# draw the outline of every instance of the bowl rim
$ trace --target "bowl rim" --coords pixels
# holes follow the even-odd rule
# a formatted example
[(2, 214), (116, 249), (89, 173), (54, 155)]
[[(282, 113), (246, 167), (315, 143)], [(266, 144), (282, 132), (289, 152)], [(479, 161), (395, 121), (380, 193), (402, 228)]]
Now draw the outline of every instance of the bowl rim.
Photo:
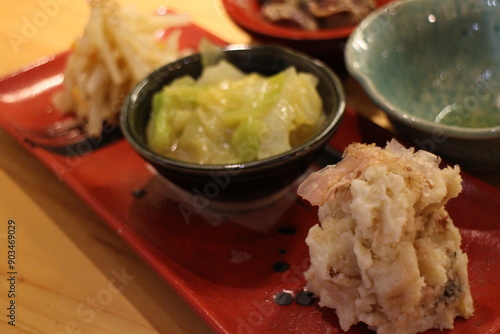
[(309, 31), (298, 28), (280, 26), (275, 24), (269, 23), (262, 19), (260, 15), (256, 15), (255, 4), (259, 0), (222, 0), (222, 3), (227, 13), (234, 22), (248, 31), (260, 34), (260, 35), (283, 39), (284, 40), (307, 41), (343, 39), (348, 37), (353, 31), (356, 25), (347, 25), (342, 27)]
[(355, 52), (354, 44), (359, 40), (369, 26), (393, 9), (406, 6), (410, 3), (417, 2), (421, 2), (425, 4), (432, 4), (436, 2), (425, 0), (399, 0), (397, 1), (388, 3), (372, 12), (356, 27), (351, 35), (348, 39), (345, 48), (345, 64), (348, 71), (355, 79), (359, 81), (375, 104), (381, 109), (388, 114), (389, 118), (399, 121), (411, 127), (427, 132), (432, 132), (438, 129), (443, 131), (443, 133), (449, 137), (465, 139), (494, 139), (500, 137), (500, 126), (480, 128), (469, 128), (443, 124), (436, 123), (410, 114), (406, 112), (401, 111), (392, 103), (387, 100), (370, 78), (358, 67), (354, 66)]
[(239, 172), (243, 169), (248, 170), (257, 170), (268, 166), (282, 163), (318, 145), (322, 145), (323, 139), (328, 137), (340, 124), (345, 111), (346, 102), (346, 98), (342, 83), (339, 77), (327, 66), (322, 62), (305, 54), (296, 51), (286, 47), (273, 45), (235, 44), (230, 44), (221, 48), (223, 52), (242, 51), (256, 49), (273, 49), (284, 54), (287, 54), (305, 60), (321, 69), (331, 81), (336, 90), (339, 102), (334, 111), (330, 122), (324, 126), (322, 130), (313, 137), (304, 143), (285, 152), (263, 159), (247, 162), (227, 164), (200, 164), (169, 158), (152, 151), (145, 142), (140, 139), (130, 125), (131, 107), (137, 99), (138, 96), (150, 80), (155, 78), (156, 73), (163, 71), (169, 67), (175, 67), (175, 64), (184, 63), (192, 59), (200, 58), (200, 53), (196, 53), (179, 59), (163, 66), (155, 70), (135, 85), (126, 98), (120, 113), (120, 123), (124, 136), (127, 140), (141, 155), (154, 162), (161, 165), (167, 164), (178, 169), (189, 170), (193, 172), (212, 171)]

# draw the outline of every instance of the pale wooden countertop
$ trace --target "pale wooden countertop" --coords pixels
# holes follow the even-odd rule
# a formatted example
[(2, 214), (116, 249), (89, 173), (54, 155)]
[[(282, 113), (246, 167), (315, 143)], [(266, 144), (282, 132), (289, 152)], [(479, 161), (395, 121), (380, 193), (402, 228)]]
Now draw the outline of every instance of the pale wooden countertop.
[[(118, 334), (137, 333), (212, 333), (204, 321), (96, 215), (70, 189), (60, 182), (51, 172), (4, 131), (0, 128), (0, 333), (58, 333), (114, 333)], [(88, 19), (89, 12), (86, 0), (25, 0), (0, 2), (0, 11), (2, 15), (0, 47), (2, 54), (0, 65), (0, 76), (10, 73), (41, 57), (65, 51), (81, 33)], [(234, 25), (225, 13), (220, 0), (138, 0), (139, 10), (150, 10), (162, 5), (183, 13), (189, 13), (195, 23), (230, 43), (245, 43), (250, 41), (249, 37)], [(7, 269), (6, 237), (8, 219), (16, 220), (17, 229), (17, 293), (16, 328), (7, 324), (6, 311), (8, 304), (6, 273)], [(111, 290), (117, 272), (125, 272), (128, 276), (121, 292), (113, 291), (111, 300), (104, 305), (95, 303), (96, 298), (106, 290)], [(361, 93), (355, 102), (363, 105), (364, 112), (381, 124), (386, 123)], [(16, 46), (8, 36), (22, 35), (26, 21), (40, 20), (35, 30), (28, 31), (28, 38)], [(352, 82), (346, 82), (346, 89), (350, 96), (360, 88)], [(499, 176), (488, 176), (488, 181), (499, 187)], [(95, 313), (89, 312), (93, 300)]]

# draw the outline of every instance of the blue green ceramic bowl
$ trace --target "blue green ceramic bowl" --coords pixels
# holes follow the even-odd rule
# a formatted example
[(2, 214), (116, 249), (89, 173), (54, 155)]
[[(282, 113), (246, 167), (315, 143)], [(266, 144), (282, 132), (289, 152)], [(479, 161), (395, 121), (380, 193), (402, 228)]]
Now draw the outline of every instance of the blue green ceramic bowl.
[(399, 133), (415, 145), (438, 154), (450, 162), (458, 163), (465, 169), (476, 171), (500, 170), (500, 2), (492, 0), (404, 0), (391, 3), (373, 13), (362, 22), (348, 40), (345, 51), (346, 66), (351, 75), (359, 81), (376, 104), (385, 111)]

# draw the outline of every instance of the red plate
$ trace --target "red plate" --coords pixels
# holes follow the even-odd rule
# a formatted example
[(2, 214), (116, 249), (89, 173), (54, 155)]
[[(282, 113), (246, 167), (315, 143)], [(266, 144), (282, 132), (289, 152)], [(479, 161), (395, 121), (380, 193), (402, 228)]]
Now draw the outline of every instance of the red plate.
[[(355, 27), (355, 25), (344, 26), (335, 28), (320, 29), (311, 31), (291, 27), (287, 27), (269, 22), (264, 19), (261, 13), (261, 0), (222, 0), (224, 7), (232, 20), (248, 32), (271, 37), (287, 40), (308, 40), (313, 41), (343, 39), (349, 36)], [(376, 0), (375, 5), (376, 9), (394, 0)]]
[[(224, 333), (342, 333), (333, 310), (319, 308), (316, 303), (309, 306), (302, 306), (296, 303), (286, 306), (278, 306), (272, 297), (286, 289), (298, 293), (304, 285), (302, 273), (308, 266), (308, 251), (304, 241), (308, 229), (317, 222), (316, 209), (295, 198), (295, 189), (291, 189), (284, 201), (275, 204), (272, 211), (265, 210), (233, 216), (229, 221), (209, 223), (200, 216), (206, 213), (203, 201), (193, 202), (191, 210), (171, 200), (172, 193), (168, 183), (150, 171), (144, 162), (122, 137), (110, 142), (85, 142), (62, 148), (58, 154), (25, 141), (27, 134), (22, 129), (33, 125), (33, 119), (45, 120), (47, 124), (58, 120), (58, 113), (50, 110), (50, 101), (54, 91), (60, 88), (63, 69), (67, 53), (43, 60), (35, 66), (0, 80), (0, 121), (5, 129), (46, 165), (86, 202), (153, 268), (187, 300), (216, 331)], [(468, 320), (457, 319), (452, 333), (494, 333), (500, 328), (500, 278), (498, 274), (500, 250), (500, 192), (469, 176), (464, 174), (464, 190), (460, 196), (450, 202), (448, 208), (463, 237), (463, 249), (468, 253), (471, 288), (476, 310), (474, 316)], [(348, 110), (342, 125), (330, 144), (339, 151), (353, 141), (384, 142), (391, 137), (389, 133)], [(185, 39), (197, 44), (200, 36), (210, 36), (197, 27), (187, 29)], [(348, 333), (369, 333), (365, 325), (356, 325)], [(287, 263), (290, 267), (281, 273), (272, 269), (276, 263)], [(259, 222), (268, 223), (274, 221), (271, 226), (258, 226)]]
[[(345, 73), (343, 50), (345, 42), (355, 28), (355, 25), (344, 26), (308, 31), (299, 28), (287, 27), (267, 22), (263, 17), (261, 13), (261, 6), (262, 0), (222, 0), (223, 5), (230, 18), (241, 28), (251, 35), (254, 43), (273, 44), (286, 46), (303, 52), (322, 61), (328, 65), (338, 73)], [(376, 9), (395, 0), (374, 0)]]

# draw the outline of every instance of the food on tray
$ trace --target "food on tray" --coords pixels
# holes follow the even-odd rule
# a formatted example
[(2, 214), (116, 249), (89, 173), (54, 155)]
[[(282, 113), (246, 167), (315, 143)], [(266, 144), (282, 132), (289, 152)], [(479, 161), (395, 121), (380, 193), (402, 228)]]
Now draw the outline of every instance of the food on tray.
[(227, 61), (223, 60), (215, 64), (205, 66), (202, 75), (196, 80), (189, 76), (184, 76), (167, 85), (153, 97), (152, 115), (148, 125), (147, 134), (148, 143), (154, 151), (173, 159), (204, 164), (222, 164), (246, 162), (265, 158), (282, 153), (305, 142), (317, 132), (324, 119), (322, 101), (316, 89), (318, 79), (310, 73), (298, 72), (294, 66), (270, 77), (254, 73), (246, 74)]
[(375, 8), (375, 4), (374, 0), (262, 0), (261, 11), (264, 18), (269, 21), (280, 25), (289, 26), (307, 30), (315, 30), (327, 28), (335, 28), (359, 23), (365, 17)]
[(170, 62), (192, 51), (190, 50), (180, 50), (179, 43), (181, 32), (179, 28), (190, 24), (189, 17), (169, 13), (158, 15), (154, 13), (147, 15), (138, 14), (133, 6), (120, 7), (114, 0), (90, 1), (91, 14), (83, 35), (74, 45), (64, 71), (64, 89), (54, 99), (55, 105), (64, 113), (73, 113), (85, 124), (88, 135), (99, 136), (104, 123), (116, 124), (120, 106), (129, 90), (141, 79), (159, 66)]
[(319, 296), (320, 305), (336, 309), (342, 329), (346, 331), (357, 322), (363, 322), (380, 334), (408, 334), (421, 332), (431, 328), (445, 329), (453, 327), (454, 318), (458, 316), (469, 318), (473, 312), (473, 303), (469, 286), (467, 270), (468, 256), (460, 250), (461, 238), (458, 230), (454, 225), (444, 206), (448, 200), (458, 195), (461, 190), (461, 179), (458, 166), (439, 169), (439, 157), (425, 151), (412, 152), (393, 140), (383, 149), (373, 145), (351, 144), (346, 150), (342, 161), (310, 175), (300, 186), (298, 191), (301, 196), (320, 208), (318, 212), (320, 224), (312, 227), (306, 240), (310, 250), (311, 266), (305, 273), (308, 290)]

